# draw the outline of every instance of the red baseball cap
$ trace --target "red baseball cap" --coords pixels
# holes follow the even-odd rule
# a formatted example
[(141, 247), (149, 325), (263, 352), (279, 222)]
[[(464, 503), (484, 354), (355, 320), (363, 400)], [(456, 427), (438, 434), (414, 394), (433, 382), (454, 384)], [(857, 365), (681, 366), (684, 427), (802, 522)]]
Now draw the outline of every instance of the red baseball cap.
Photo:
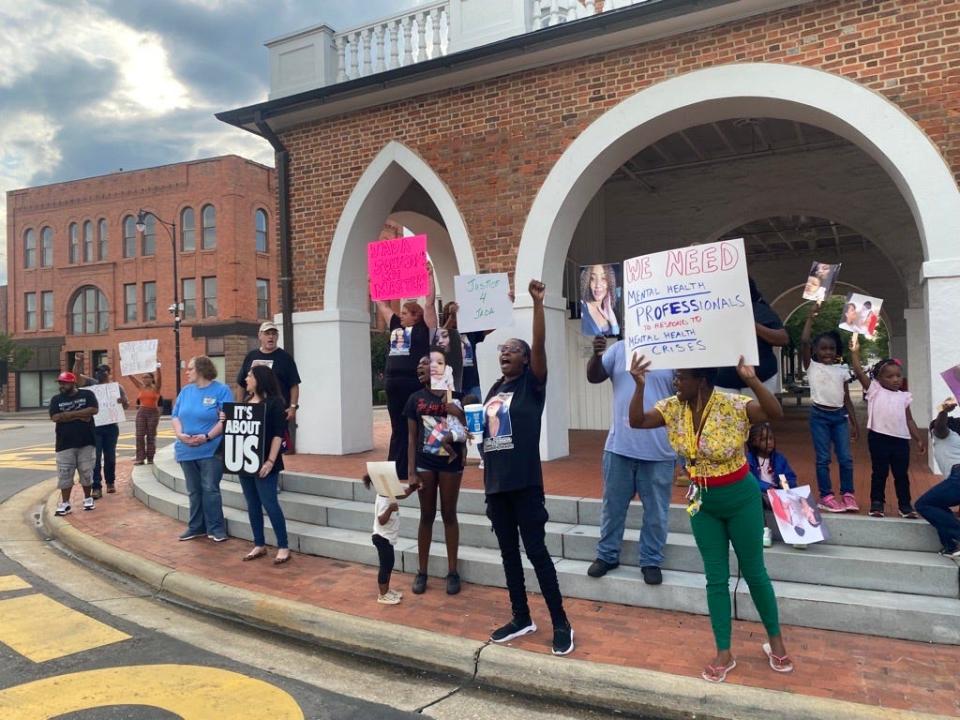
[(58, 382), (75, 383), (77, 382), (77, 378), (73, 373), (68, 371), (64, 371), (59, 374), (58, 379), (57, 377)]

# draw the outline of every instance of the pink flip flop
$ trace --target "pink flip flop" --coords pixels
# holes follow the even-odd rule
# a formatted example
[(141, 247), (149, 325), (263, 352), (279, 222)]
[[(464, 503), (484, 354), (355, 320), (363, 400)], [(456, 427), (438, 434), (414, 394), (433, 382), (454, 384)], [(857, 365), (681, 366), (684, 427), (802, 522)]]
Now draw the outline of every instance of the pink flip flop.
[(708, 682), (721, 683), (725, 681), (727, 674), (735, 668), (737, 664), (735, 659), (732, 659), (729, 665), (723, 666), (708, 665), (701, 674), (701, 677)]
[(762, 648), (768, 658), (771, 669), (779, 673), (788, 673), (793, 672), (794, 668), (793, 662), (788, 655), (780, 656), (775, 655), (772, 651), (770, 643), (763, 643)]

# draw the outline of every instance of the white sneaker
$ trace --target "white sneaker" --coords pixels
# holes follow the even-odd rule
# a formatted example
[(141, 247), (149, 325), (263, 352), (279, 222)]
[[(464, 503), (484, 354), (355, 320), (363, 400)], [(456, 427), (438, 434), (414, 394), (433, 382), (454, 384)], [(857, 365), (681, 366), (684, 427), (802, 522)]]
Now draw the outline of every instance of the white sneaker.
[(768, 548), (772, 547), (772, 530), (768, 527), (764, 527), (763, 532), (763, 536), (762, 543), (764, 548)]
[(395, 605), (400, 603), (401, 599), (390, 591), (388, 589), (387, 593), (378, 596), (378, 603), (382, 604), (391, 605)]
[(805, 544), (795, 544), (792, 546), (796, 549), (801, 550), (807, 550), (809, 545)]
[(83, 503), (83, 510), (87, 511), (95, 509), (95, 502), (93, 497), (85, 497)]
[(483, 470), (484, 468), (484, 464), (483, 460), (481, 460), (478, 466), (478, 469)]
[(62, 516), (70, 513), (72, 508), (70, 504), (66, 502), (60, 502), (57, 507), (55, 513), (56, 516)]

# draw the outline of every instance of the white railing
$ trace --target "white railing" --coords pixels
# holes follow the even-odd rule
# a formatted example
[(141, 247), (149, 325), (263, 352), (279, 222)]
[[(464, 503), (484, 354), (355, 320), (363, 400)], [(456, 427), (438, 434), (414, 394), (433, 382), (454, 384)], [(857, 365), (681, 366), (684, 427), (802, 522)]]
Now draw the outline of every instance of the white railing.
[(644, 3), (651, 0), (528, 0), (532, 5), (533, 30), (540, 29), (587, 17), (604, 12)]
[(343, 32), (334, 34), (338, 60), (337, 83), (408, 65), (446, 54), (448, 45), (450, 0), (440, 0), (436, 2), (422, 5), (413, 10)]

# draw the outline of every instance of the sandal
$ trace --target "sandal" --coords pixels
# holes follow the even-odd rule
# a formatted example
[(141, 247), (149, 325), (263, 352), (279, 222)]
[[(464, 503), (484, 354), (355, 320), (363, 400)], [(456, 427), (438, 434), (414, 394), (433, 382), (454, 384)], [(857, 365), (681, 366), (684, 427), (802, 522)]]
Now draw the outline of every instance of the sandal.
[(707, 665), (701, 675), (704, 680), (715, 683), (721, 683), (725, 681), (727, 674), (735, 668), (737, 664), (735, 659), (732, 659), (729, 665), (725, 666)]
[(793, 672), (794, 668), (793, 662), (788, 655), (780, 656), (775, 655), (772, 651), (771, 645), (765, 642), (762, 646), (763, 651), (767, 655), (771, 669), (779, 673), (788, 673)]
[(290, 561), (292, 556), (289, 552), (286, 556), (280, 557), (279, 555), (274, 558), (273, 563), (275, 565), (281, 565), (286, 563)]
[(241, 559), (245, 562), (254, 560), (266, 556), (267, 552), (265, 548), (260, 548), (259, 550), (255, 549), (253, 550)]

